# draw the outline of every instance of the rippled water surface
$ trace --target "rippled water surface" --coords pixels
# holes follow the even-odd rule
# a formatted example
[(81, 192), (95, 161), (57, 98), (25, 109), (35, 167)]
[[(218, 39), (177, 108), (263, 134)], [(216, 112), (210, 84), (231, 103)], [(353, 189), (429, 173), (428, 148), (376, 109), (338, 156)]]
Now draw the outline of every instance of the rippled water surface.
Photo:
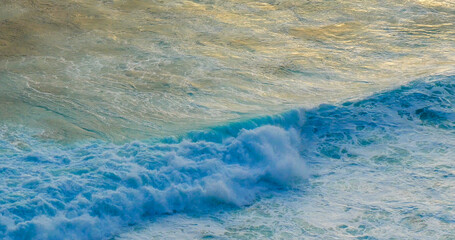
[(453, 70), (455, 46), (455, 4), (451, 1), (414, 0), (408, 1), (160, 1), (118, 0), (57, 1), (47, 0), (14, 1), (2, 0), (0, 12), (0, 120), (4, 123), (34, 128), (40, 137), (66, 141), (90, 138), (112, 140), (116, 142), (181, 134), (187, 131), (268, 114), (274, 114), (296, 107), (313, 107), (323, 103), (336, 103), (347, 99), (363, 97), (376, 91), (397, 86), (420, 77)]
[(0, 239), (200, 239), (453, 239), (455, 235), (455, 25), (455, 4), (452, 0), (310, 1), (273, 0), (267, 1), (220, 0), (202, 1), (106, 0), (0, 0)]

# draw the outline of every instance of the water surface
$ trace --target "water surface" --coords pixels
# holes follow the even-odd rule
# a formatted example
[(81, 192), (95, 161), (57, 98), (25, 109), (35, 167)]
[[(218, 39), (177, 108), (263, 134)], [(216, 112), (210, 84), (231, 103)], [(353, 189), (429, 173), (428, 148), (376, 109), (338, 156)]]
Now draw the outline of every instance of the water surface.
[(455, 111), (455, 4), (450, 0), (366, 1), (233, 1), (47, 0), (0, 0), (0, 180), (0, 239), (180, 239), (184, 238), (249, 239), (350, 239), (452, 239), (455, 234), (454, 204), (455, 188)]
[(158, 138), (182, 134), (188, 131), (281, 112), (298, 107), (315, 107), (322, 103), (340, 103), (348, 99), (364, 97), (375, 92), (395, 87), (418, 78), (453, 70), (455, 46), (455, 5), (450, 1), (295, 1), (155, 1), (125, 0), (53, 1), (49, 0), (17, 1), (2, 0), (0, 14), (0, 109), (0, 119), (3, 124), (32, 128), (40, 138), (68, 142), (84, 139), (102, 139), (119, 143), (137, 139)]

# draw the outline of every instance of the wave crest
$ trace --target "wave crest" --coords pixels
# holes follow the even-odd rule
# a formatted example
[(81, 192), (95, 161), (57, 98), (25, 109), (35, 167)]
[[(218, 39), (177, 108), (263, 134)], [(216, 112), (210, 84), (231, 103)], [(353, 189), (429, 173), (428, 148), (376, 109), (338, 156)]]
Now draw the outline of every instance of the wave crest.
[(121, 231), (122, 227), (138, 223), (157, 214), (171, 214), (177, 211), (209, 211), (221, 204), (239, 206), (250, 204), (263, 194), (273, 189), (290, 187), (306, 178), (309, 174), (305, 164), (313, 158), (325, 158), (335, 161), (357, 154), (342, 146), (349, 144), (363, 149), (382, 139), (373, 136), (378, 134), (391, 139), (401, 131), (414, 131), (418, 127), (429, 127), (453, 131), (455, 120), (453, 109), (455, 87), (453, 76), (419, 81), (393, 91), (385, 92), (357, 102), (348, 102), (338, 106), (325, 105), (309, 111), (295, 110), (276, 117), (266, 117), (202, 132), (195, 132), (180, 140), (164, 140), (159, 143), (134, 142), (120, 146), (101, 143), (93, 143), (78, 147), (36, 146), (22, 149), (6, 141), (0, 141), (0, 178), (5, 181), (0, 182), (0, 239), (94, 239), (107, 238)]

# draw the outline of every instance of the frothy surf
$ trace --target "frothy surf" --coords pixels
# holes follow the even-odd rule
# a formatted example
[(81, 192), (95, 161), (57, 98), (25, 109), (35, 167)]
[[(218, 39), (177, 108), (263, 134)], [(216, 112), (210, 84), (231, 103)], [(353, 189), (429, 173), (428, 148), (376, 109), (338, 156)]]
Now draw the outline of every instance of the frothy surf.
[[(36, 141), (24, 134), (12, 136), (10, 131), (3, 131), (4, 136), (0, 142), (0, 204), (0, 237), (4, 239), (90, 239), (109, 238), (133, 225), (144, 222), (154, 216), (179, 212), (197, 212), (209, 209), (218, 209), (222, 206), (238, 207), (252, 204), (267, 193), (289, 189), (307, 179), (311, 175), (306, 164), (311, 164), (312, 157), (326, 157), (336, 161), (351, 158), (356, 154), (342, 147), (342, 143), (364, 148), (381, 139), (361, 138), (357, 132), (389, 132), (390, 138), (394, 138), (398, 131), (412, 131), (416, 128), (431, 128), (452, 136), (455, 129), (455, 115), (453, 109), (455, 85), (453, 76), (437, 76), (412, 83), (395, 90), (377, 94), (364, 100), (337, 105), (324, 105), (311, 110), (294, 110), (278, 116), (268, 116), (205, 131), (193, 132), (180, 139), (165, 139), (159, 142), (136, 141), (119, 146), (98, 141), (84, 144), (66, 146)], [(394, 161), (392, 154), (376, 161)], [(334, 130), (334, 126), (344, 126)]]

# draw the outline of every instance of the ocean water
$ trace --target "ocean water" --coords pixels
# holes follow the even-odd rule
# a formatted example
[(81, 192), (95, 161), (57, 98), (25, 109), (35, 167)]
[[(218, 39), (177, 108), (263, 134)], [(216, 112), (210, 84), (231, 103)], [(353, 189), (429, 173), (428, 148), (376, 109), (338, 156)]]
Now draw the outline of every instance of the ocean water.
[[(300, 170), (310, 175), (302, 181), (288, 181), (286, 186), (274, 187), (260, 194), (261, 199), (253, 202), (242, 208), (226, 209), (215, 209), (208, 213), (181, 213), (155, 219), (145, 226), (140, 226), (132, 231), (122, 234), (115, 239), (305, 239), (455, 239), (455, 164), (454, 160), (455, 146), (454, 77), (437, 77), (407, 85), (396, 90), (375, 95), (364, 100), (344, 103), (340, 106), (327, 105), (305, 112), (305, 123), (299, 123), (299, 112), (292, 112), (277, 118), (279, 123), (272, 121), (274, 125), (286, 130), (289, 134), (299, 133), (296, 147), (307, 166)], [(271, 129), (268, 121), (265, 126), (256, 128), (257, 139), (267, 129)], [(268, 145), (259, 141), (252, 141), (263, 146)], [(239, 134), (251, 133), (251, 130)]]
[(18, 1), (0, 0), (0, 239), (382, 239), (455, 239), (455, 4), (450, 0), (318, 1), (166, 1), (114, 0), (96, 1), (46, 0)]

